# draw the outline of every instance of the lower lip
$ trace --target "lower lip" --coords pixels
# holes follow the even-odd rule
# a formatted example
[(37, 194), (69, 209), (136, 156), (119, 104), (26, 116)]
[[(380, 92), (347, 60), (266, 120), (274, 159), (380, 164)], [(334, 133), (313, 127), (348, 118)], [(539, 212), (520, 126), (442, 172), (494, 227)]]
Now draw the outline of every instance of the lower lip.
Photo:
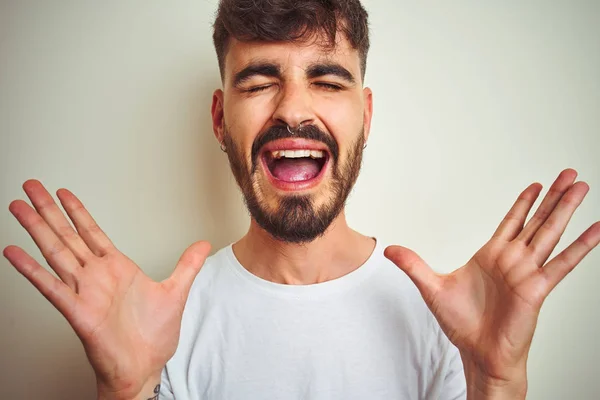
[(330, 158), (328, 155), (325, 162), (318, 175), (308, 180), (292, 182), (283, 181), (273, 176), (268, 167), (265, 158), (261, 156), (261, 160), (263, 169), (271, 184), (276, 188), (280, 190), (289, 192), (305, 190), (313, 188), (317, 186), (322, 180), (325, 174), (330, 162)]

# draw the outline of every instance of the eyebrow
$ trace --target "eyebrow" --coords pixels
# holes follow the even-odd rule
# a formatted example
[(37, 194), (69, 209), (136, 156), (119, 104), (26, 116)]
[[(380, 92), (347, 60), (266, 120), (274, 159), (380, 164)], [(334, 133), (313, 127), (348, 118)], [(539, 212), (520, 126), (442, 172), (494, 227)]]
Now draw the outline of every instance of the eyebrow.
[(281, 71), (279, 66), (275, 64), (266, 62), (261, 62), (257, 63), (252, 63), (234, 75), (233, 86), (238, 87), (246, 81), (252, 77), (258, 75), (262, 76), (280, 78), (281, 76)]
[[(268, 62), (256, 62), (250, 64), (234, 75), (233, 86), (238, 87), (251, 78), (255, 76), (260, 76), (271, 77), (281, 79), (282, 77), (280, 66), (276, 64)], [(312, 79), (324, 76), (331, 75), (336, 76), (346, 81), (351, 84), (355, 84), (356, 80), (350, 71), (339, 64), (335, 63), (317, 63), (315, 64), (311, 64), (306, 70), (306, 75), (308, 79)]]
[(355, 84), (355, 79), (351, 72), (339, 64), (335, 63), (319, 63), (317, 64), (313, 64), (308, 67), (306, 71), (307, 77), (311, 79), (328, 75), (336, 76), (346, 81), (351, 84)]

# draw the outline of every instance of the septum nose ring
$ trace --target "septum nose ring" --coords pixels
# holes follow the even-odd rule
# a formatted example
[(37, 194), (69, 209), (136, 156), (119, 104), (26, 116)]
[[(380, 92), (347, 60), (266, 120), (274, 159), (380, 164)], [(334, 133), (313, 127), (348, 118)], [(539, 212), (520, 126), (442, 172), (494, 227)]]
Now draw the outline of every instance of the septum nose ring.
[(291, 125), (287, 125), (287, 129), (290, 134), (293, 135), (295, 134), (295, 131), (299, 131), (301, 129), (302, 123), (298, 124), (297, 128), (294, 129), (296, 130), (291, 130), (293, 129), (289, 126)]

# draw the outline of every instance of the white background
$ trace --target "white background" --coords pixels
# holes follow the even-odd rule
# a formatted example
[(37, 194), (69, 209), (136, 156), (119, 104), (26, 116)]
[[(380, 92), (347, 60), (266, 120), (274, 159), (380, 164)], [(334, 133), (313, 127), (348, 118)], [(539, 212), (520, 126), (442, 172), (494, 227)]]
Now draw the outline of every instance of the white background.
[[(462, 265), (487, 240), (522, 189), (537, 180), (547, 188), (563, 167), (575, 167), (592, 188), (586, 200), (574, 216), (557, 250), (562, 249), (600, 216), (600, 1), (453, 2), (444, 6), (397, 0), (365, 0), (371, 17), (372, 39), (366, 82), (374, 90), (374, 124), (361, 176), (347, 207), (350, 225), (385, 242), (410, 246), (439, 271), (449, 271)], [(10, 200), (25, 197), (19, 186), (28, 178), (39, 178), (52, 192), (63, 186), (77, 193), (118, 247), (157, 280), (168, 276), (181, 252), (194, 240), (208, 239), (216, 250), (243, 235), (249, 221), (227, 163), (212, 134), (209, 113), (212, 91), (221, 85), (210, 35), (216, 0), (142, 1), (1, 1), (0, 8), (0, 246), (18, 244), (43, 261), (32, 241), (7, 210)], [(0, 263), (0, 384), (3, 399), (94, 399), (94, 377), (79, 341), (61, 315), (2, 257)], [(598, 371), (600, 324), (600, 249), (596, 249), (549, 297), (542, 311), (529, 361), (530, 399), (600, 399)]]

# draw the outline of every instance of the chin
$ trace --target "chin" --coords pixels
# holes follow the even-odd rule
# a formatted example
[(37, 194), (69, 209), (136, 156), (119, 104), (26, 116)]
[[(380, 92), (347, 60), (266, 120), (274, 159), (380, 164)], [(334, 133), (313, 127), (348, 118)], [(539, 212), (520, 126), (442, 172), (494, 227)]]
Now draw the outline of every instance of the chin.
[(300, 193), (280, 192), (273, 192), (267, 197), (261, 196), (261, 201), (256, 201), (256, 197), (253, 197), (246, 203), (255, 222), (276, 240), (288, 243), (309, 243), (325, 234), (330, 225), (337, 216), (342, 208), (334, 193), (330, 193), (329, 196), (312, 194), (304, 192)]

